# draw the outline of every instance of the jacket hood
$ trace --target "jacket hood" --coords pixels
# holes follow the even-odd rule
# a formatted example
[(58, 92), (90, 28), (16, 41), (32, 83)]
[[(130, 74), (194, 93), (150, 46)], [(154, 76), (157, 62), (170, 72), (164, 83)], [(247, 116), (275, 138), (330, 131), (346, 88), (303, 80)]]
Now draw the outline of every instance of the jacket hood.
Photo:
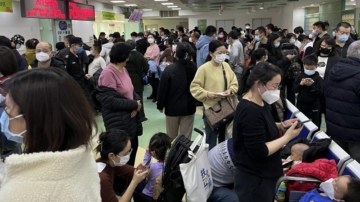
[(114, 43), (113, 42), (109, 42), (105, 44), (101, 47), (103, 48), (110, 49), (113, 47)]
[(350, 58), (345, 58), (341, 59), (337, 64), (336, 63), (330, 73), (330, 79), (334, 81), (342, 81), (354, 76), (355, 75), (360, 74), (360, 60), (356, 58), (348, 57)]
[(200, 36), (200, 37), (197, 43), (196, 44), (196, 48), (199, 49), (203, 47), (204, 45), (209, 44), (213, 39), (214, 41), (214, 39), (208, 36), (204, 35)]

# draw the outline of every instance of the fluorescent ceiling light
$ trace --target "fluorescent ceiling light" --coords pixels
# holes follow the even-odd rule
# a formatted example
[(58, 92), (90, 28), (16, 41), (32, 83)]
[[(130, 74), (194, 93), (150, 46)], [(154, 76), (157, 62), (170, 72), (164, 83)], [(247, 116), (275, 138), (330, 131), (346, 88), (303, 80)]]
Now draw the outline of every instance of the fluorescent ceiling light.
[(153, 0), (156, 2), (164, 2), (169, 0)]
[(113, 3), (125, 3), (125, 1), (110, 1)]
[(172, 10), (181, 10), (181, 8), (172, 8)]
[(134, 7), (138, 5), (136, 4), (124, 4), (124, 6)]
[(173, 6), (166, 6), (169, 8), (174, 8), (179, 7), (175, 5)]
[(160, 3), (163, 5), (173, 5), (175, 3)]
[(144, 11), (152, 11), (152, 9), (141, 9)]

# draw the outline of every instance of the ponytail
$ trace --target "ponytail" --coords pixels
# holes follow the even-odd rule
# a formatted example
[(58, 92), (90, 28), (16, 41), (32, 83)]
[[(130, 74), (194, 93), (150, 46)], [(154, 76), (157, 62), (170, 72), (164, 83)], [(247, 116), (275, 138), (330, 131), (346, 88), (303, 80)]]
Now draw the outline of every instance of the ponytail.
[(244, 94), (250, 90), (251, 86), (248, 85), (247, 82), (248, 79), (252, 70), (253, 70), (255, 66), (250, 66), (246, 68), (245, 69), (243, 72), (242, 76), (240, 80), (238, 93), (237, 93), (239, 97), (242, 97), (243, 95)]
[(213, 58), (209, 55), (211, 54), (209, 53), (205, 61), (205, 63), (211, 61), (212, 59)]

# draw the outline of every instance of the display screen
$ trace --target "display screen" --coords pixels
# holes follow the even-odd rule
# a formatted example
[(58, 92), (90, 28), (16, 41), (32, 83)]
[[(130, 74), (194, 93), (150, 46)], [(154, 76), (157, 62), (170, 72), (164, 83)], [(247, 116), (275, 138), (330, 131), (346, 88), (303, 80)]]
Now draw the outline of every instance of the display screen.
[(95, 21), (95, 10), (94, 6), (72, 2), (68, 2), (68, 9), (69, 19), (72, 20), (78, 20), (91, 21)]
[(65, 1), (61, 0), (22, 0), (20, 1), (21, 5), (21, 16), (27, 18), (36, 18), (55, 19), (66, 19), (66, 5)]

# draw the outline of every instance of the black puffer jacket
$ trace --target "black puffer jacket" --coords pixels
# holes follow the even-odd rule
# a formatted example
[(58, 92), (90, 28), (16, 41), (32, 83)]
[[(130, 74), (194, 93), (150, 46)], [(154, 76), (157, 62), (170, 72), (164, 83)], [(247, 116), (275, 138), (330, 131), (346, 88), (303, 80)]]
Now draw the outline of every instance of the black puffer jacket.
[(102, 86), (99, 86), (93, 93), (92, 98), (96, 97), (95, 103), (101, 110), (106, 130), (114, 129), (120, 129), (126, 131), (130, 137), (141, 136), (143, 131), (141, 122), (139, 120), (139, 112), (135, 118), (131, 118), (131, 112), (138, 108), (137, 100), (140, 100), (140, 98), (135, 92), (134, 95), (135, 100), (131, 100), (122, 95), (118, 93), (115, 89)]

